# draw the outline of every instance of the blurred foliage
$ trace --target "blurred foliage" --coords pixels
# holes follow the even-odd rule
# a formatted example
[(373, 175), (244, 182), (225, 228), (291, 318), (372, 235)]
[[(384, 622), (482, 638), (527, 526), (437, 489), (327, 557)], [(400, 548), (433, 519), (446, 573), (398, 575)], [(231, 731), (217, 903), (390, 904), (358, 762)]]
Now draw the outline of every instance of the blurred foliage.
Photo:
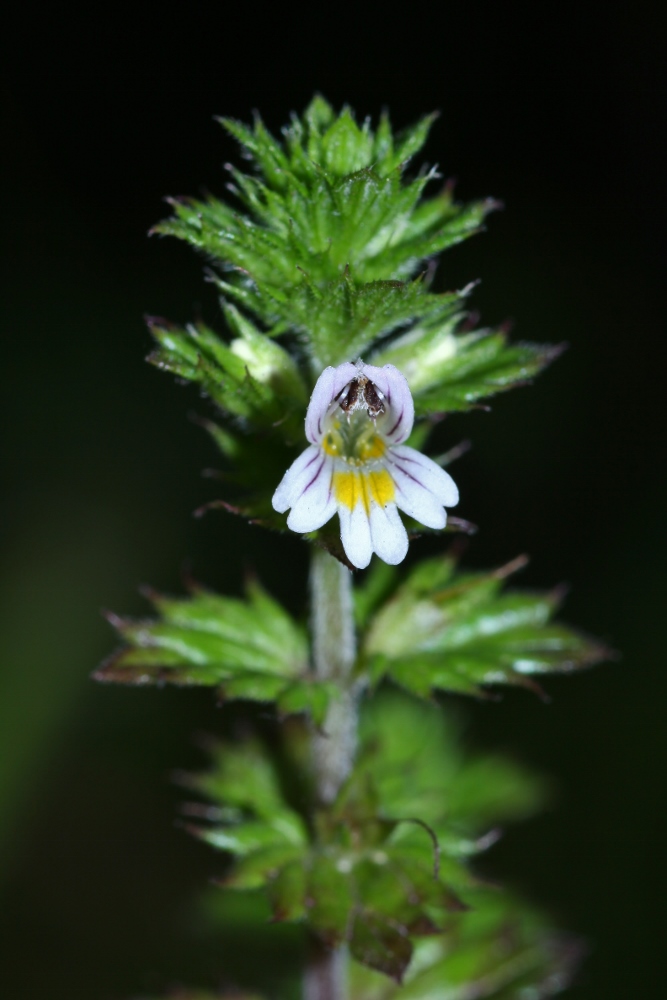
[[(508, 760), (495, 755), (471, 757), (461, 749), (460, 728), (451, 716), (395, 692), (377, 697), (364, 706), (360, 751), (355, 768), (330, 810), (321, 810), (314, 797), (305, 730), (291, 728), (291, 765), (297, 761), (300, 773), (288, 768), (289, 781), (275, 753), (256, 742), (212, 747), (213, 765), (209, 772), (180, 779), (207, 799), (208, 805), (190, 804), (185, 813), (199, 820), (188, 828), (200, 839), (235, 858), (221, 886), (241, 890), (266, 890), (274, 920), (304, 922), (330, 947), (347, 941), (354, 959), (401, 982), (414, 954), (411, 937), (426, 935), (440, 945), (427, 951), (442, 980), (450, 974), (452, 948), (463, 936), (480, 972), (491, 984), (505, 984), (514, 976), (546, 974), (548, 946), (541, 935), (531, 942), (517, 936), (515, 958), (506, 944), (495, 954), (479, 942), (480, 933), (492, 937), (501, 921), (510, 926), (514, 919), (510, 903), (485, 905), (477, 917), (469, 916), (486, 897), (467, 860), (489, 846), (499, 835), (495, 825), (534, 813), (543, 799), (542, 783)], [(492, 975), (491, 967), (505, 955), (503, 969)], [(532, 927), (532, 918), (526, 917), (526, 928)], [(423, 958), (415, 968), (425, 970)]]
[(456, 918), (443, 934), (418, 941), (404, 983), (396, 986), (366, 967), (354, 963), (351, 969), (350, 997), (354, 1000), (457, 1000), (541, 1000), (559, 994), (569, 985), (581, 954), (581, 945), (573, 939), (554, 934), (542, 918), (519, 901), (496, 889), (479, 888), (469, 894), (470, 909)]

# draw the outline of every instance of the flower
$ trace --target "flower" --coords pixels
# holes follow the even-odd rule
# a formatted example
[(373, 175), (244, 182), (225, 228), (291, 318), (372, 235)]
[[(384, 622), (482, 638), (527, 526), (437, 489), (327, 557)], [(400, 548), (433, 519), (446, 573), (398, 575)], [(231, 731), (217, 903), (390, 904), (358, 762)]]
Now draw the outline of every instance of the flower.
[(357, 568), (366, 568), (373, 552), (392, 566), (401, 562), (407, 554), (408, 538), (397, 508), (429, 528), (440, 529), (446, 525), (446, 508), (458, 504), (458, 490), (451, 476), (432, 460), (402, 443), (409, 437), (414, 421), (414, 404), (406, 378), (393, 364), (377, 367), (359, 362), (326, 368), (316, 382), (306, 414), (305, 431), (310, 444), (287, 470), (272, 499), (274, 509), (281, 513), (291, 508), (287, 521), (289, 529), (303, 534), (320, 528), (337, 512), (339, 516), (342, 543), (349, 561)]

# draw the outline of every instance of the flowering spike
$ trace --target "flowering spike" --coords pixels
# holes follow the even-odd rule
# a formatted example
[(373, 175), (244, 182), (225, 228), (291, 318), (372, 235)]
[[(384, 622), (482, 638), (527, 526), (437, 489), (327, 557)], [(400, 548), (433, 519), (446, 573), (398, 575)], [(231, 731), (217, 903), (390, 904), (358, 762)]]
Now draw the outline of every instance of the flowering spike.
[(358, 361), (355, 365), (349, 362), (323, 370), (315, 386), (306, 415), (305, 432), (310, 445), (289, 467), (273, 496), (273, 508), (280, 513), (292, 508), (286, 523), (291, 530), (302, 533), (318, 530), (338, 512), (343, 547), (350, 562), (359, 569), (367, 567), (374, 552), (389, 565), (399, 564), (409, 550), (407, 533), (396, 508), (428, 527), (441, 530), (446, 525), (446, 509), (458, 503), (458, 490), (451, 476), (428, 457), (403, 444), (410, 434), (414, 420), (414, 404), (406, 378), (393, 364), (377, 367)]

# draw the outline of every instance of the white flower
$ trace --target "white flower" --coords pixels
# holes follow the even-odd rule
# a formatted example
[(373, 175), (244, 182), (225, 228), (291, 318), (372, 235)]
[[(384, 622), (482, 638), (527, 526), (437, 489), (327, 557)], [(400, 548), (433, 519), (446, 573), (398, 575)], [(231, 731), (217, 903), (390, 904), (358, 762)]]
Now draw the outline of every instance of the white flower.
[(429, 528), (440, 529), (446, 525), (446, 507), (457, 505), (459, 494), (452, 477), (432, 460), (402, 443), (409, 437), (414, 421), (414, 404), (405, 376), (394, 366), (375, 367), (359, 361), (325, 369), (315, 385), (306, 415), (305, 432), (310, 444), (286, 472), (272, 499), (274, 509), (281, 513), (291, 508), (286, 525), (299, 534), (320, 529), (335, 513), (339, 514), (342, 544), (350, 562), (359, 569), (368, 566), (373, 552), (389, 564), (399, 564), (407, 554), (408, 538), (397, 507)]

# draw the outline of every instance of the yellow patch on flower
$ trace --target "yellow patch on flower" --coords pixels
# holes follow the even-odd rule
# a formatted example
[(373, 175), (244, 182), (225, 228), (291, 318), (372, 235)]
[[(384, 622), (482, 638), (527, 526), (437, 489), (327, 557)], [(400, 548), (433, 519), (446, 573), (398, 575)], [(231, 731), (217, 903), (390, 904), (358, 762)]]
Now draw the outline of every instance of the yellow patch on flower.
[(386, 446), (380, 435), (375, 432), (374, 425), (365, 418), (363, 424), (359, 419), (350, 421), (336, 421), (329, 429), (322, 440), (322, 448), (329, 456), (341, 458), (349, 464), (359, 466), (371, 461), (382, 458), (386, 451)]
[(364, 462), (381, 458), (385, 453), (386, 447), (383, 441), (378, 434), (373, 434), (359, 443), (358, 450), (360, 459)]
[(337, 502), (352, 511), (359, 504), (363, 504), (365, 511), (369, 515), (371, 501), (375, 501), (379, 506), (383, 506), (395, 499), (395, 489), (393, 481), (388, 471), (383, 469), (378, 471), (366, 472), (347, 471), (334, 473), (333, 480), (334, 493)]

